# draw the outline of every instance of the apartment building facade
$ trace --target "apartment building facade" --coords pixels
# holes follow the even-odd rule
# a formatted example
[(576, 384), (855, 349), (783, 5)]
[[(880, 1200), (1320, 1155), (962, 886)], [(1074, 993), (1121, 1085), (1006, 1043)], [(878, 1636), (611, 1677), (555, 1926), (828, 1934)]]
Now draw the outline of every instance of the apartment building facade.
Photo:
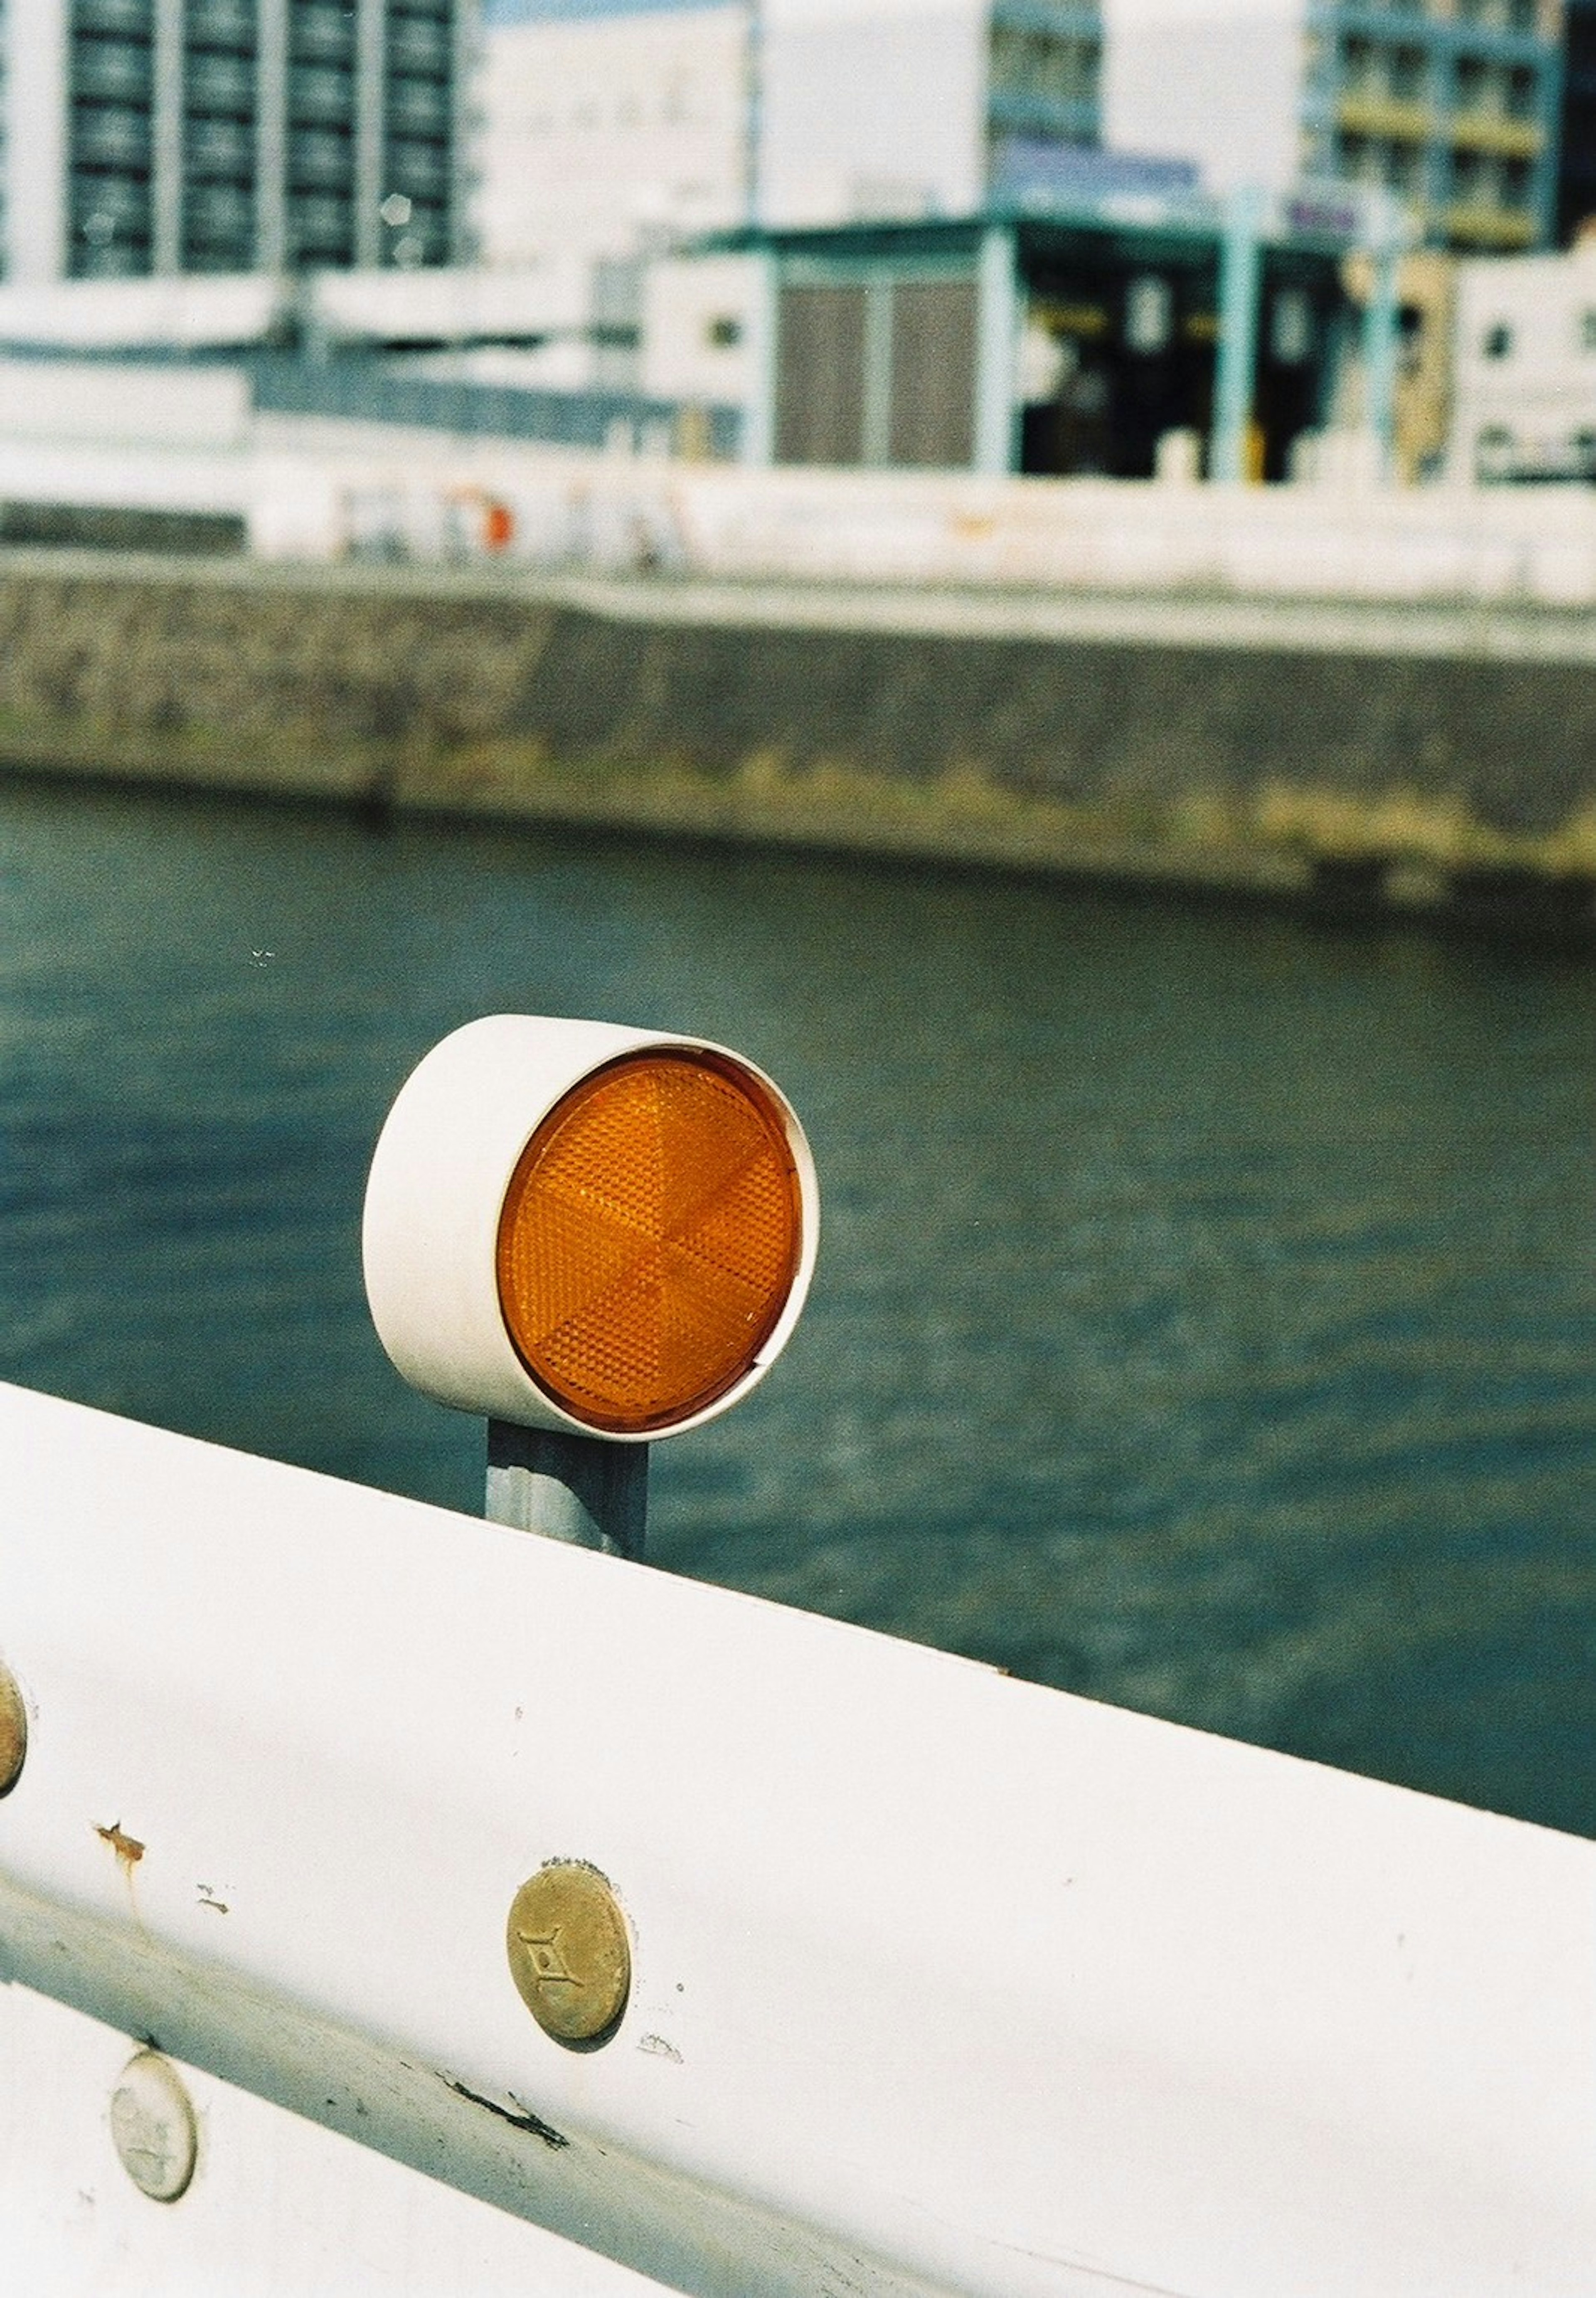
[(1509, 252), (1545, 244), (1555, 233), (1562, 25), (1559, 0), (1454, 0), (1447, 6), (1371, 7), (1365, 0), (1336, 0), (1309, 8), (1302, 119), (1302, 166), (1303, 176), (1384, 186), (1414, 215), (1426, 241), (1461, 251)]
[(0, 0), (4, 123), (0, 128), (0, 267), (12, 282), (436, 264), (466, 252), (465, 116), (472, 29), (467, 0)]
[(1556, 229), (1564, 21), (1561, 0), (1110, 0), (1106, 121), (1110, 140), (1196, 157), (1215, 186), (1251, 182), (1281, 192), (1294, 185), (1354, 186), (1394, 199), (1422, 244), (1464, 252), (1507, 253), (1550, 244)]

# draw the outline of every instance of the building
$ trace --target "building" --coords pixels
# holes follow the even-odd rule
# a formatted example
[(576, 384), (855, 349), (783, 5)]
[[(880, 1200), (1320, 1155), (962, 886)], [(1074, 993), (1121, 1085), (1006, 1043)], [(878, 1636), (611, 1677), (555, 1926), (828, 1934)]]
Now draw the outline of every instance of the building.
[[(1390, 474), (1403, 484), (1419, 484), (1443, 475), (1451, 456), (1457, 280), (1462, 260), (1437, 250), (1418, 248), (1403, 252), (1393, 267), (1397, 340), (1391, 390)], [(1327, 429), (1336, 436), (1327, 450), (1333, 457), (1340, 442), (1368, 434), (1368, 373), (1360, 355), (1345, 360)], [(1344, 279), (1363, 335), (1380, 287), (1379, 267), (1366, 250), (1350, 254), (1344, 267)]]
[(652, 243), (726, 227), (743, 219), (749, 197), (750, 54), (748, 11), (734, 0), (487, 0), (479, 97), (477, 226), (483, 257), (492, 265), (540, 262), (557, 251), (597, 260), (626, 258)]
[(1558, 198), (1559, 242), (1567, 245), (1585, 223), (1596, 223), (1596, 0), (1567, 0)]
[(773, 225), (814, 225), (864, 219), (965, 215), (979, 209), (988, 190), (1047, 153), (1097, 145), (1102, 37), (1094, 0), (488, 0), (482, 85), (480, 237), (490, 262), (535, 261), (555, 244), (611, 258), (755, 218)]
[(4, 0), (0, 21), (4, 118), (0, 134), (0, 269), (12, 282), (439, 264), (465, 252), (464, 113), (471, 18), (460, 0)]
[(1555, 232), (1562, 30), (1562, 0), (1109, 0), (1104, 121), (1110, 141), (1193, 156), (1216, 187), (1253, 182), (1272, 190), (1334, 182), (1380, 189), (1401, 202), (1424, 244), (1464, 252), (1508, 252), (1549, 244)]
[(1195, 477), (1204, 449), (1212, 476), (1284, 478), (1296, 442), (1330, 417), (1353, 318), (1342, 282), (1344, 244), (1318, 234), (1275, 230), (1239, 244), (1213, 203), (1190, 196), (1129, 220), (1104, 202), (1047, 214), (993, 208), (966, 219), (866, 224), (754, 235), (766, 269), (745, 448), (750, 461), (1148, 478), (1162, 466), (1161, 441), (1178, 434), (1185, 468)]
[(1511, 260), (1476, 260), (1460, 265), (1454, 376), (1453, 474), (1476, 483), (1596, 482), (1596, 243), (1587, 242), (1568, 252)]
[(1029, 153), (1098, 145), (1103, 28), (1095, 0), (763, 0), (759, 65), (758, 218), (774, 227), (884, 219), (959, 217), (980, 211), (996, 178), (1013, 170)]

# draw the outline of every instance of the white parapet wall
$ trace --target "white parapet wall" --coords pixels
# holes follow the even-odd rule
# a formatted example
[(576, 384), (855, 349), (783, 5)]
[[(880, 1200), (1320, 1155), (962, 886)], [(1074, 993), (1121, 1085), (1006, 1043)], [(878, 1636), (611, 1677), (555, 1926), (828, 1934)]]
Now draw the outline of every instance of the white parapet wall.
[[(1567, 608), (1596, 604), (1596, 500), (1578, 490), (1412, 492), (1232, 489), (1129, 482), (996, 480), (958, 475), (739, 469), (672, 462), (643, 428), (618, 442), (624, 451), (601, 457), (481, 446), (452, 453), (417, 442), (403, 464), (376, 451), (323, 465), (324, 479), (343, 510), (320, 531), (357, 552), (422, 560), (468, 555), (451, 505), (478, 496), (503, 507), (496, 550), (506, 566), (551, 572), (648, 572), (716, 580), (1068, 593), (1099, 592), (1525, 604)], [(279, 508), (292, 464), (282, 460), (254, 498), (258, 548), (270, 555), (302, 555), (277, 544), (298, 531)]]
[[(702, 406), (616, 417), (607, 453), (336, 418), (254, 414), (241, 369), (0, 358), (0, 500), (235, 512), (261, 558), (314, 560), (363, 554), (428, 562), (487, 558), (524, 572), (649, 572), (719, 580), (1052, 592), (1108, 592), (1526, 604), (1578, 608), (1596, 605), (1596, 491), (1573, 486), (1380, 488), (1352, 457), (1327, 454), (1322, 484), (1264, 488), (1192, 484), (1188, 460), (1170, 453), (1164, 481), (1046, 480), (953, 473), (746, 467), (691, 459), (706, 443)], [(732, 276), (718, 305), (683, 323), (689, 335), (733, 314)], [(339, 324), (364, 324), (357, 297)]]
[(223, 348), (264, 341), (292, 309), (291, 283), (268, 274), (243, 274), (210, 277), (137, 277), (89, 281), (63, 279), (0, 285), (0, 344), (31, 344), (64, 351), (126, 351), (161, 346), (175, 351)]
[[(1201, 2298), (1586, 2298), (1596, 2244), (1596, 1846), (1009, 1680), (982, 1666), (501, 1527), (7, 1389), (0, 1390), (0, 1650), (27, 1709), (27, 1758), (0, 1811), (0, 1971), (28, 1996), (0, 2017), (13, 2050), (0, 2093), (0, 2246), (35, 2263), (26, 2287), (197, 2293), (230, 2240), (249, 2290), (294, 2226), (361, 2271), (274, 2289), (497, 2289), (502, 2270), (463, 2280), (414, 2182), (415, 2240), (393, 2240), (393, 2186), (338, 2172), (207, 2086), (226, 2083), (679, 2292), (815, 2298), (1121, 2298), (1128, 2288)], [(511, 1902), (549, 1861), (598, 1869), (624, 1914), (633, 1976), (618, 2026), (596, 2048), (567, 2049), (528, 2015), (506, 1957)], [(181, 2200), (103, 2219), (107, 2091), (125, 2054), (151, 2043), (198, 2085), (199, 2169)], [(576, 2293), (609, 2286), (531, 2271), (525, 2286)]]
[(0, 445), (23, 442), (117, 450), (142, 446), (201, 450), (243, 449), (251, 437), (252, 409), (248, 381), (241, 371), (223, 367), (141, 366), (108, 362), (0, 359)]

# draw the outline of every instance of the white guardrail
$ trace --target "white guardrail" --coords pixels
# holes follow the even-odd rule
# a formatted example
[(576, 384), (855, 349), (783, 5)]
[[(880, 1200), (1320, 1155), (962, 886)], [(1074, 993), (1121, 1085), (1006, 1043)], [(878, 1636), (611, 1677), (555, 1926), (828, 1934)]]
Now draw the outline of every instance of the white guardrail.
[[(658, 2284), (699, 2294), (1182, 2294), (1182, 2298), (1461, 2298), (1590, 2293), (1596, 2247), (1596, 1846), (1027, 1685), (970, 1663), (451, 1512), (211, 1447), (13, 1388), (0, 1390), (0, 1649), (26, 1707), (27, 1752), (0, 1828), (0, 2250), (8, 2289), (91, 2294), (624, 2293)], [(588, 1862), (608, 1880), (631, 1938), (631, 1996), (609, 2039), (573, 2050), (529, 2016), (506, 1960), (507, 1918), (519, 1887), (550, 1860)]]

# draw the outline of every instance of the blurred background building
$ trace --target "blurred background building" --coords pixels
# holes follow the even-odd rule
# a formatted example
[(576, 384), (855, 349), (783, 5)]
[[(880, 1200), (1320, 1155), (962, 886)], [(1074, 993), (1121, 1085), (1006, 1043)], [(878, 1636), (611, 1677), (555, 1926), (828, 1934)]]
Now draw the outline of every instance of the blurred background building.
[(774, 226), (963, 216), (980, 212), (995, 184), (1033, 153), (1091, 150), (1100, 144), (1103, 29), (1092, 0), (763, 0), (759, 62), (757, 211), (760, 220)]
[[(1596, 354), (1587, 264), (1549, 252), (1596, 210), (1596, 0), (22, 0), (0, 1), (0, 356), (234, 360), (245, 365), (258, 412), (417, 425), (589, 448), (624, 438), (749, 460), (1126, 478), (1595, 478)], [(1459, 259), (1481, 267), (1460, 308)]]
[(1426, 244), (1463, 252), (1503, 252), (1550, 244), (1557, 227), (1563, 29), (1561, 0), (1404, 0), (1388, 6), (1360, 0), (1110, 0), (1104, 122), (1110, 141), (1195, 157), (1213, 186), (1341, 183), (1383, 190), (1402, 203)]
[(1596, 222), (1596, 0), (1567, 0), (1566, 29), (1558, 208), (1559, 240), (1567, 244), (1583, 224)]
[(4, 127), (0, 136), (0, 268), (21, 283), (330, 268), (415, 268), (457, 260), (467, 247), (466, 133), (468, 17), (452, 0), (7, 0), (1, 20)]
[(482, 83), (481, 212), (483, 252), (490, 262), (522, 263), (574, 245), (607, 259), (749, 219), (780, 226), (971, 215), (994, 188), (1046, 165), (1051, 154), (1094, 151), (1100, 140), (1101, 19), (1092, 0), (488, 0)]
[(493, 265), (542, 261), (552, 251), (606, 260), (629, 256), (641, 245), (736, 223), (746, 212), (749, 185), (751, 64), (748, 14), (740, 0), (489, 0), (484, 22), (480, 95), (480, 230), (483, 258)]

